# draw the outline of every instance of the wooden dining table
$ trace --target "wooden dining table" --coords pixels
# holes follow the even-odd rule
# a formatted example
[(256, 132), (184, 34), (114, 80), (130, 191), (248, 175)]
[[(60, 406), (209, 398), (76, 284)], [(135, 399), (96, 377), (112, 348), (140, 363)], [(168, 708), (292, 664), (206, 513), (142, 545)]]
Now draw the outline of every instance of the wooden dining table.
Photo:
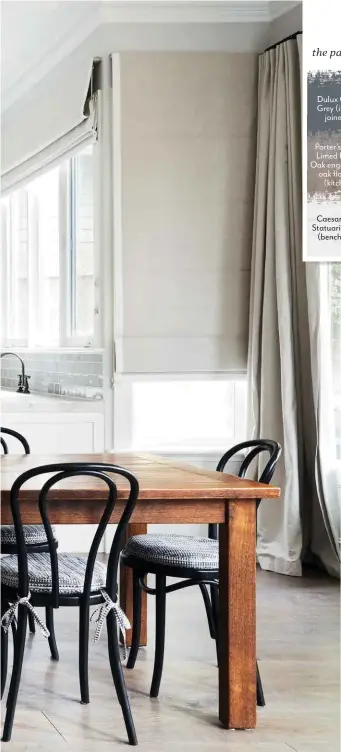
[[(140, 488), (139, 497), (126, 533), (127, 538), (133, 535), (146, 533), (148, 524), (178, 524), (219, 523), (219, 711), (219, 718), (224, 728), (249, 729), (256, 727), (256, 500), (266, 498), (277, 499), (281, 493), (278, 487), (242, 479), (235, 476), (168, 461), (157, 455), (125, 453), (105, 453), (80, 455), (7, 455), (1, 457), (1, 524), (12, 524), (9, 497), (12, 484), (19, 475), (30, 468), (53, 463), (70, 462), (99, 462), (119, 465), (129, 470), (137, 477)], [(100, 480), (87, 476), (78, 476), (66, 480), (53, 487), (49, 493), (49, 517), (52, 524), (95, 524), (99, 522), (105, 503), (108, 488)], [(26, 483), (20, 493), (22, 523), (37, 524), (41, 523), (37, 500), (38, 492), (46, 476), (38, 476)], [(132, 582), (130, 569), (122, 567), (120, 586), (120, 603), (131, 621), (132, 615)], [(122, 479), (117, 478), (118, 500), (111, 519), (112, 524), (118, 522), (127, 496), (127, 485)], [(140, 644), (147, 644), (146, 618), (146, 598), (143, 605), (143, 625)]]

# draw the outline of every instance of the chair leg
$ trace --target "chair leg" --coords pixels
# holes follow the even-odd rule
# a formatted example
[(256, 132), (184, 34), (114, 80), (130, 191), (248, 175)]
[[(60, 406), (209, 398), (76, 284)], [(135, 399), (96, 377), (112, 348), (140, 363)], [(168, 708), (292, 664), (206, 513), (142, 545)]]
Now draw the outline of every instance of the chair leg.
[(36, 629), (35, 628), (35, 621), (33, 615), (31, 611), (28, 612), (28, 617), (29, 631), (31, 634), (35, 634)]
[(121, 662), (116, 617), (113, 611), (110, 611), (107, 617), (108, 649), (110, 665), (113, 679), (115, 686), (118, 699), (121, 706), (124, 719), (129, 742), (129, 745), (136, 746), (138, 743), (126, 687)]
[(54, 627), (54, 609), (51, 607), (46, 607), (46, 626), (50, 633), (50, 635), (48, 639), (51, 655), (52, 660), (59, 661), (59, 655), (55, 636)]
[(256, 664), (257, 680), (257, 706), (264, 707), (266, 703), (265, 702), (265, 701), (262, 684), (259, 669), (258, 662), (258, 660)]
[(162, 675), (164, 656), (165, 634), (166, 597), (166, 577), (163, 575), (156, 575), (156, 624), (155, 647), (155, 652), (154, 667), (151, 687), (150, 692), (150, 697), (158, 697)]
[(89, 609), (89, 602), (81, 600), (79, 611), (79, 678), (80, 684), (81, 704), (87, 704), (90, 702), (89, 693), (88, 668), (89, 636), (89, 622), (90, 618)]
[(199, 586), (204, 602), (208, 623), (211, 638), (216, 640), (216, 632), (211, 601), (208, 592), (207, 588), (205, 584), (199, 582)]
[[(8, 661), (8, 632), (5, 632), (2, 626), (0, 630), (1, 644), (1, 699), (5, 689), (7, 677)], [(8, 603), (3, 599), (1, 599), (1, 616), (4, 615), (8, 608)], [(13, 633), (13, 640), (15, 637), (15, 630)], [(12, 625), (12, 632), (14, 620), (13, 618)]]
[(216, 637), (215, 638), (216, 643), (217, 665), (219, 665), (219, 592), (218, 587), (212, 586), (210, 587), (211, 599), (212, 615)]
[(10, 741), (12, 733), (13, 724), (21, 676), (22, 670), (27, 624), (27, 610), (25, 606), (19, 605), (18, 614), (18, 620), (16, 636), (13, 667), (9, 691), (8, 695), (7, 704), (2, 741)]
[(142, 595), (142, 590), (139, 581), (141, 574), (134, 570), (133, 573), (133, 614), (132, 637), (131, 646), (127, 663), (126, 665), (127, 669), (133, 669), (135, 665), (140, 643), (141, 623)]
[(16, 633), (17, 629), (17, 621), (15, 617), (14, 617), (11, 623), (12, 634), (13, 636), (13, 640), (15, 640)]
[(1, 699), (5, 689), (7, 676), (8, 660), (8, 632), (5, 632), (3, 628), (1, 628)]
[(215, 624), (216, 633), (218, 633), (219, 608), (219, 592), (218, 587), (214, 586), (211, 586), (210, 589), (211, 601), (213, 618), (214, 626)]
[[(17, 644), (16, 640), (17, 630), (17, 620), (15, 616), (11, 624), (13, 643), (13, 666), (16, 661), (16, 657)], [(7, 696), (6, 704), (6, 708), (8, 705), (8, 701), (9, 697)], [(7, 634), (7, 639), (8, 637), (8, 632)]]

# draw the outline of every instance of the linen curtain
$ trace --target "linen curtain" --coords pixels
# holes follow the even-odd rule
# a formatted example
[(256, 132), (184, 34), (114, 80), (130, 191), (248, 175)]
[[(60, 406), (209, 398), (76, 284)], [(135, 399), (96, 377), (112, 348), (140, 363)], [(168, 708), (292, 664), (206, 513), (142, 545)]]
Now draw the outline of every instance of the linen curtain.
[(302, 260), (302, 191), (300, 38), (282, 43), (260, 56), (259, 65), (257, 153), (250, 307), (248, 367), (248, 434), (254, 438), (260, 437), (277, 439), (282, 445), (283, 452), (276, 478), (282, 489), (281, 500), (277, 503), (267, 500), (262, 501), (258, 514), (257, 554), (261, 568), (285, 574), (300, 576), (302, 557), (313, 550), (333, 575), (337, 572), (336, 529), (334, 489), (333, 482), (328, 484), (328, 496), (322, 479), (324, 463), (320, 463), (321, 396), (322, 376), (320, 300), (321, 271), (317, 265), (305, 265)]
[(336, 376), (333, 372), (333, 348), (337, 346), (332, 340), (331, 313), (331, 265), (323, 264), (307, 264), (306, 275), (307, 279), (309, 325), (312, 359), (313, 393), (315, 424), (316, 428), (315, 475), (316, 493), (313, 498), (310, 551), (322, 562), (329, 573), (334, 576), (340, 576), (339, 553), (340, 529), (340, 497), (338, 491), (339, 478), (336, 464), (341, 464), (336, 454), (335, 398), (337, 386), (334, 382)]

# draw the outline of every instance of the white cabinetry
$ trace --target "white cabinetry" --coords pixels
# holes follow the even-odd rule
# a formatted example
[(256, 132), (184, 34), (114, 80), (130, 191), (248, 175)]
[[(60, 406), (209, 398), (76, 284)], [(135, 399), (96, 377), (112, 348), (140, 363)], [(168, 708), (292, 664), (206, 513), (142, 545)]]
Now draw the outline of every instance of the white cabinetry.
[(18, 431), (24, 435), (30, 445), (31, 453), (38, 454), (83, 453), (100, 452), (104, 450), (104, 439), (103, 416), (98, 414), (84, 413), (43, 413), (2, 414), (2, 423), (7, 427)]

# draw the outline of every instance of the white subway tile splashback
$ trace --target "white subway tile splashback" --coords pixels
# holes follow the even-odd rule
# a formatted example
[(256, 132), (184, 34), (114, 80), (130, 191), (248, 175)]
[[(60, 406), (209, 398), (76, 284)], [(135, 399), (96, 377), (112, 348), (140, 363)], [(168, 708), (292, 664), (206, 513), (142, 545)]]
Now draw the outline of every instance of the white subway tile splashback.
[[(26, 374), (30, 376), (29, 386), (31, 393), (49, 394), (66, 397), (88, 400), (103, 400), (103, 353), (60, 353), (47, 351), (45, 352), (30, 352), (22, 354), (25, 365)], [(19, 363), (16, 358), (6, 357), (1, 360), (1, 382), (2, 388), (16, 390), (18, 383)]]

